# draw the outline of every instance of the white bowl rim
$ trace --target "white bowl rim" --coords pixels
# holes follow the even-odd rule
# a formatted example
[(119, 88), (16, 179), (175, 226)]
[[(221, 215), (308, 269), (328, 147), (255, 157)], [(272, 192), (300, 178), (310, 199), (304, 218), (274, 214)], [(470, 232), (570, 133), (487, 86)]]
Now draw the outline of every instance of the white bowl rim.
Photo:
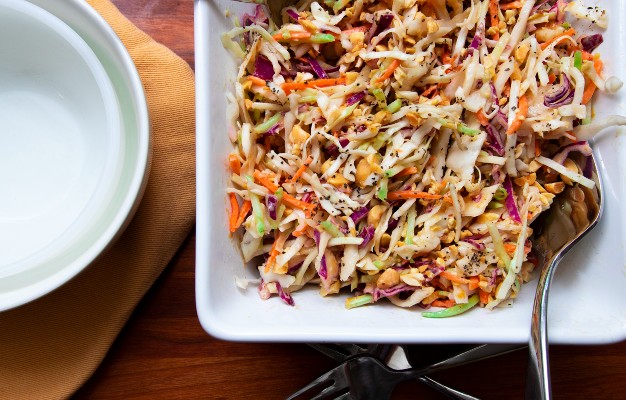
[[(30, 3), (17, 0), (0, 0), (0, 8), (9, 9), (17, 12), (36, 22), (53, 30), (58, 37), (70, 46), (86, 65), (90, 72), (98, 88), (104, 108), (104, 117), (107, 121), (109, 137), (112, 146), (104, 165), (104, 173), (102, 177), (106, 190), (111, 191), (115, 184), (116, 170), (121, 162), (122, 153), (120, 148), (123, 134), (121, 123), (119, 103), (110, 78), (97, 57), (84, 40), (68, 26), (54, 15)], [(34, 252), (25, 258), (4, 266), (5, 272), (0, 278), (19, 273), (40, 264), (49, 256), (60, 251), (57, 247), (59, 237), (43, 248)], [(82, 232), (76, 232), (71, 236), (67, 238), (67, 242), (71, 244), (76, 242)], [(82, 216), (65, 228), (73, 228), (76, 224), (80, 225)], [(92, 193), (89, 203), (100, 200)], [(80, 215), (88, 214), (88, 210), (83, 210)]]
[[(135, 117), (137, 141), (137, 152), (133, 154), (135, 162), (132, 166), (132, 177), (120, 206), (103, 233), (83, 254), (66, 267), (39, 281), (11, 292), (0, 294), (0, 312), (23, 305), (39, 298), (58, 288), (76, 276), (102, 254), (122, 233), (136, 212), (147, 185), (151, 159), (151, 131), (148, 107), (143, 85), (133, 60), (119, 37), (103, 17), (86, 2), (75, 0), (66, 0), (63, 5), (54, 5), (45, 0), (35, 5), (36, 0), (18, 1), (16, 1), (50, 15), (67, 29), (76, 35), (101, 66), (107, 78), (110, 79), (109, 70), (101, 65), (99, 59), (83, 37), (52, 11), (56, 7), (69, 7), (82, 18), (87, 19), (92, 26), (96, 28), (113, 55), (121, 60), (120, 65), (108, 68), (118, 68), (124, 72), (125, 78), (129, 81), (128, 90), (131, 96)], [(119, 94), (112, 88), (116, 101)], [(14, 0), (0, 0), (6, 2)]]

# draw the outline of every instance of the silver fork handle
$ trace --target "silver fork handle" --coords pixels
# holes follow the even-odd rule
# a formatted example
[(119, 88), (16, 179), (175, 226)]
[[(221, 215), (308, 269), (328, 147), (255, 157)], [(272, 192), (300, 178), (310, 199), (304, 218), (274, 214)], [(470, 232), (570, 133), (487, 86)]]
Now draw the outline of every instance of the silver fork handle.
[(428, 386), (444, 394), (450, 398), (460, 400), (480, 400), (480, 399), (465, 393), (444, 385), (432, 379), (427, 376), (421, 376), (417, 378), (417, 379)]
[(420, 371), (420, 375), (424, 375), (454, 367), (486, 359), (518, 350), (519, 349), (526, 347), (526, 344), (483, 344), (465, 351), (457, 355), (431, 365), (421, 370)]

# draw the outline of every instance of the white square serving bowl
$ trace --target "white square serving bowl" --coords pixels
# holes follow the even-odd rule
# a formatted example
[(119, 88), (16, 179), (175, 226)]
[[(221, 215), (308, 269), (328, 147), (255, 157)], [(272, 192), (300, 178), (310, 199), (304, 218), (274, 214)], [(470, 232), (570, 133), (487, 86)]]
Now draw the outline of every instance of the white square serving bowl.
[[(288, 307), (276, 296), (266, 301), (261, 300), (254, 285), (243, 291), (235, 285), (235, 276), (257, 278), (256, 268), (244, 265), (236, 244), (228, 235), (226, 187), (228, 183), (227, 156), (230, 151), (225, 93), (232, 91), (237, 63), (221, 44), (220, 35), (232, 28), (232, 18), (253, 7), (228, 0), (195, 0), (197, 151), (196, 303), (200, 322), (208, 333), (221, 339), (240, 341), (393, 343), (511, 343), (528, 341), (532, 306), (536, 280), (525, 286), (511, 308), (501, 308), (491, 311), (480, 309), (449, 319), (430, 319), (422, 317), (419, 309), (401, 309), (384, 302), (349, 310), (344, 307), (345, 295), (321, 297), (315, 288), (294, 293), (295, 307)], [(620, 203), (626, 194), (626, 138), (617, 128), (604, 133), (593, 145), (604, 180), (606, 208), (600, 223), (561, 263), (550, 292), (549, 315), (549, 336), (551, 343), (570, 344), (593, 344), (617, 342), (626, 339), (626, 212)], [(599, 50), (603, 56), (607, 73), (626, 81), (626, 26), (620, 23), (620, 17), (626, 17), (626, 2), (600, 2), (609, 11), (610, 21), (604, 44)], [(626, 114), (626, 95), (624, 91), (612, 97), (605, 96), (595, 104), (597, 114)]]

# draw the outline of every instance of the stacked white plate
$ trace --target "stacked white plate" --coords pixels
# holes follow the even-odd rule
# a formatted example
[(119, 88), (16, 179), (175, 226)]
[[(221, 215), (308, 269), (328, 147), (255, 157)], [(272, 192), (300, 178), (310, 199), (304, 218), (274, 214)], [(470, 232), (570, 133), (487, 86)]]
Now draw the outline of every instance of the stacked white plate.
[(121, 233), (134, 213), (145, 187), (150, 150), (149, 120), (143, 88), (136, 69), (126, 49), (108, 24), (83, 0), (50, 1), (46, 0), (0, 0), (0, 98), (0, 311), (15, 307), (40, 297), (68, 281), (95, 260)]

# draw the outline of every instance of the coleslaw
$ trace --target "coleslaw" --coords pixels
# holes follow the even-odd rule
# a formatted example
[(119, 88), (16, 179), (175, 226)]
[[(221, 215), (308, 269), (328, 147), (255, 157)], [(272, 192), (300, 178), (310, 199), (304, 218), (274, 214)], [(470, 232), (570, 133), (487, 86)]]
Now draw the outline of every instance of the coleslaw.
[(604, 30), (608, 24), (605, 10), (576, 1), (416, 0), (329, 0), (322, 2), (304, 1), (283, 11), (283, 25), (277, 28), (260, 8), (236, 21), (239, 26), (224, 34), (221, 41), (241, 62), (232, 93), (228, 94), (234, 150), (229, 156), (232, 186), (227, 190), (230, 206), (229, 231), (240, 240), (244, 262), (253, 262), (260, 272), (259, 293), (264, 300), (276, 294), (287, 304), (294, 305), (293, 293), (307, 286), (318, 285), (321, 296), (348, 292), (347, 309), (373, 303), (385, 298), (396, 306), (445, 309), (422, 314), (428, 317), (445, 317), (460, 314), (477, 305), (488, 309), (511, 304), (534, 269), (530, 225), (568, 185), (595, 186), (584, 163), (592, 151), (587, 141), (608, 125), (626, 125), (626, 117), (594, 118), (592, 103), (595, 92), (614, 93), (623, 85), (617, 78), (605, 76), (602, 60), (596, 50), (602, 42), (602, 33), (573, 27), (575, 20)]

